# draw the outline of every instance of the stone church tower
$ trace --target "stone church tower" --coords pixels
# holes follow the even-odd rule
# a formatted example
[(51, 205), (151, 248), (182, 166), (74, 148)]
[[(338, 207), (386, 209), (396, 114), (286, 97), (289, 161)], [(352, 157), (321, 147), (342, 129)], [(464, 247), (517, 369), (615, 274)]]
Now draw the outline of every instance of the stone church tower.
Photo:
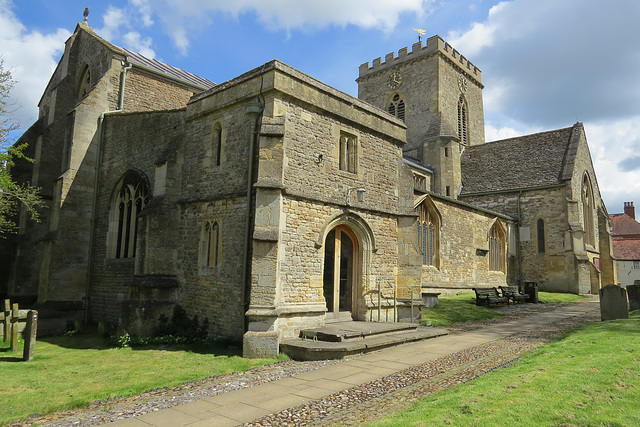
[(466, 147), (484, 143), (484, 121), (482, 93), (481, 71), (439, 36), (433, 36), (428, 39), (426, 46), (419, 42), (413, 45), (410, 53), (407, 48), (401, 49), (396, 57), (393, 53), (387, 54), (383, 63), (380, 58), (374, 60), (372, 66), (368, 63), (361, 65), (358, 80), (360, 98), (401, 119), (407, 125), (407, 142), (403, 156), (434, 168), (435, 172), (431, 190), (456, 199), (461, 189), (460, 155)]

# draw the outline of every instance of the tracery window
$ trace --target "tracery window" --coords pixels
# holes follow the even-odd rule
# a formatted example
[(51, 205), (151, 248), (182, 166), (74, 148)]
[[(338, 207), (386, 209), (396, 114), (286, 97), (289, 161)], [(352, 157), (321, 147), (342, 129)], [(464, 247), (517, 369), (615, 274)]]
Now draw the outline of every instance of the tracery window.
[(591, 184), (588, 175), (585, 174), (582, 187), (582, 204), (583, 210), (584, 232), (584, 240), (587, 245), (595, 246), (595, 236), (594, 217), (593, 213), (594, 209), (594, 202)]
[(392, 99), (388, 108), (388, 112), (392, 115), (396, 117), (404, 122), (405, 120), (405, 102), (401, 98), (399, 94), (395, 94)]
[(467, 104), (465, 98), (461, 95), (458, 102), (458, 135), (460, 139), (460, 143), (464, 146), (466, 146), (469, 144), (468, 125), (468, 109)]
[(422, 255), (422, 261), (423, 265), (438, 266), (439, 240), (440, 227), (439, 218), (434, 209), (423, 202), (419, 207), (418, 234), (418, 242)]
[(492, 227), (489, 234), (489, 271), (505, 271), (505, 253), (506, 239), (505, 232), (497, 220)]
[(347, 172), (356, 173), (357, 151), (356, 136), (341, 131), (339, 142), (339, 169)]
[(136, 242), (138, 231), (138, 215), (149, 201), (149, 193), (146, 182), (136, 172), (128, 172), (125, 176), (119, 188), (116, 193), (111, 215), (110, 227), (109, 252), (112, 258), (135, 258)]
[(78, 94), (78, 98), (83, 98), (89, 91), (91, 87), (91, 75), (89, 66), (87, 64), (84, 68), (80, 76)]

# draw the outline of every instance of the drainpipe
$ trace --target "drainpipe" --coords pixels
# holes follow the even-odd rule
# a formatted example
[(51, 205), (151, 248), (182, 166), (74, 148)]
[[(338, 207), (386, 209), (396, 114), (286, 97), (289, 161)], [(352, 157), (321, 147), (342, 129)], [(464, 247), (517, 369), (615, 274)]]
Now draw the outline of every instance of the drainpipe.
[(132, 68), (132, 64), (127, 61), (121, 61), (122, 68), (120, 78), (120, 84), (117, 109), (104, 111), (98, 118), (96, 147), (97, 151), (96, 158), (96, 168), (94, 180), (94, 190), (93, 201), (91, 209), (88, 259), (87, 278), (85, 301), (86, 306), (84, 314), (84, 323), (88, 325), (89, 319), (89, 309), (91, 290), (91, 284), (93, 276), (93, 265), (96, 215), (96, 209), (98, 198), (98, 192), (99, 178), (101, 170), (103, 129), (103, 123), (106, 116), (123, 111), (125, 90), (127, 71)]
[[(263, 104), (257, 100), (249, 102), (246, 106), (246, 112), (250, 120), (250, 130), (249, 153), (247, 177), (247, 205), (245, 221), (245, 233), (243, 253), (242, 298), (241, 296), (244, 312), (248, 310), (251, 286), (250, 265), (250, 247), (252, 240), (252, 232), (253, 228), (251, 223), (252, 215), (252, 193), (254, 177), (254, 154), (257, 137), (258, 126), (258, 122), (263, 112)], [(245, 317), (245, 325), (244, 330), (246, 331), (248, 326), (246, 315)]]
[(119, 94), (117, 111), (123, 110), (124, 102), (124, 98), (127, 72), (132, 68), (132, 64), (126, 60), (121, 62), (122, 65)]

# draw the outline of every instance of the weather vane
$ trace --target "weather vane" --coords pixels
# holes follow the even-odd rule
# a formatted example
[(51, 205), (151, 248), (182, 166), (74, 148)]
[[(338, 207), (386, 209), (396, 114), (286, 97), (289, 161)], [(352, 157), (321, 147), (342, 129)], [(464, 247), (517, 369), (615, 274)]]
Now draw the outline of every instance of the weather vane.
[(422, 36), (426, 34), (426, 31), (422, 29), (418, 29), (414, 28), (412, 29), (418, 33), (418, 39), (420, 43), (421, 41)]

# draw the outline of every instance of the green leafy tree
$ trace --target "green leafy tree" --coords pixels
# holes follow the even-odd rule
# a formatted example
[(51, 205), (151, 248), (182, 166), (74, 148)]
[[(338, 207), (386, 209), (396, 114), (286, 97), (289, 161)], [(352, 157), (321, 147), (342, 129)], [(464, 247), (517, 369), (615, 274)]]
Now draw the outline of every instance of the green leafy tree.
[(0, 59), (0, 238), (4, 238), (7, 234), (17, 232), (17, 227), (15, 220), (21, 204), (33, 220), (39, 221), (38, 208), (42, 206), (43, 202), (39, 196), (39, 188), (26, 184), (22, 184), (15, 182), (10, 173), (10, 168), (15, 165), (16, 159), (32, 162), (24, 153), (27, 144), (20, 144), (10, 145), (9, 138), (10, 132), (18, 128), (8, 117), (9, 95), (14, 83), (10, 71), (4, 70), (4, 63)]

